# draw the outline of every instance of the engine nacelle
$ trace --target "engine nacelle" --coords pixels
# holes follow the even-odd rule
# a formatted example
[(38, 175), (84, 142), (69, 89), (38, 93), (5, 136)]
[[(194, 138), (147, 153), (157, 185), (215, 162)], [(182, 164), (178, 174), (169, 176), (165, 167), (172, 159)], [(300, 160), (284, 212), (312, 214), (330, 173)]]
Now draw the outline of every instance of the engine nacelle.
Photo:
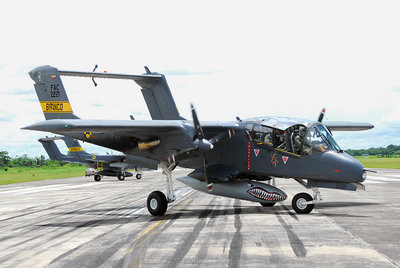
[(210, 194), (228, 197), (261, 203), (273, 203), (283, 201), (287, 199), (287, 194), (278, 188), (271, 185), (265, 184), (260, 182), (250, 181), (244, 181), (240, 180), (223, 183), (214, 183), (211, 190), (209, 191), (205, 183), (196, 179), (189, 177), (180, 177), (182, 178), (177, 178), (177, 180), (196, 190)]

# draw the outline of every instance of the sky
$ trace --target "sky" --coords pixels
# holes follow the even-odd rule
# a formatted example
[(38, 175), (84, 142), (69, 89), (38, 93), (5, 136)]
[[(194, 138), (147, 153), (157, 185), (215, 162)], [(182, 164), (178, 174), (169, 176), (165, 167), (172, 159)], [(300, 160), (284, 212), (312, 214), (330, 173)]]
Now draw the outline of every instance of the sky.
[[(145, 72), (143, 66), (148, 66), (151, 71), (165, 74), (181, 116), (190, 119), (190, 103), (195, 104), (200, 121), (229, 120), (259, 116), (290, 116), (316, 120), (322, 108), (326, 108), (326, 121), (355, 121), (370, 122), (376, 126), (373, 130), (358, 132), (335, 132), (334, 137), (343, 149), (357, 149), (400, 144), (400, 1), (389, 0), (331, 1), (161, 1), (68, 1), (38, 1), (9, 1), (0, 8), (1, 39), (0, 46), (0, 151), (8, 151), (12, 157), (28, 154), (33, 157), (46, 154), (37, 139), (54, 134), (19, 129), (44, 119), (33, 85), (28, 72), (37, 66), (50, 65), (62, 70), (92, 71), (95, 64), (99, 65), (98, 70), (116, 73), (140, 74)], [(65, 77), (63, 81), (74, 113), (84, 119), (128, 119), (131, 114), (137, 119), (151, 119), (139, 87), (133, 81), (99, 80), (96, 88), (90, 79)], [(111, 152), (107, 149), (84, 144), (84, 148), (94, 153)]]

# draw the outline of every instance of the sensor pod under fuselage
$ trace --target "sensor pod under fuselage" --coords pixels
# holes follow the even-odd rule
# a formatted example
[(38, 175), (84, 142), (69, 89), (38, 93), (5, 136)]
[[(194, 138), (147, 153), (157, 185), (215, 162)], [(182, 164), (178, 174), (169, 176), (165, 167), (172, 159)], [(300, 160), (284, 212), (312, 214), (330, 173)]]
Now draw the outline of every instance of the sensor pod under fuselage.
[(177, 178), (177, 180), (196, 190), (210, 194), (234, 198), (255, 202), (264, 203), (273, 203), (283, 201), (287, 199), (287, 194), (278, 188), (277, 187), (259, 182), (251, 181), (247, 180), (243, 181), (241, 180), (231, 181), (228, 183), (213, 183), (212, 190), (209, 190), (204, 182), (198, 180), (190, 177), (180, 177), (182, 178)]

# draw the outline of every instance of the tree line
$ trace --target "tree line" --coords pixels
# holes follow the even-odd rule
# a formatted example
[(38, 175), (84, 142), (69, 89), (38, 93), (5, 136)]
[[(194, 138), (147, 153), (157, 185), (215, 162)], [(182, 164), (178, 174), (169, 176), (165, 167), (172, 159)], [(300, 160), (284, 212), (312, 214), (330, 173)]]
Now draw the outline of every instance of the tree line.
[(371, 155), (387, 157), (396, 155), (400, 155), (400, 145), (393, 145), (391, 144), (385, 148), (381, 147), (377, 148), (373, 148), (356, 150), (346, 150), (347, 153), (354, 156)]
[(9, 156), (7, 151), (0, 151), (0, 168), (21, 167), (56, 167), (65, 165), (67, 163), (58, 161), (47, 159), (42, 155), (41, 156), (32, 158), (25, 154), (21, 156), (11, 157)]
[[(7, 151), (0, 151), (0, 168), (17, 167), (41, 167), (45, 166), (52, 167), (62, 166), (66, 164), (66, 163), (58, 161), (47, 159), (42, 155), (32, 158), (25, 154), (21, 156), (11, 157), (9, 156)], [(384, 148), (384, 147), (364, 149), (354, 150), (350, 149), (345, 151), (353, 156), (371, 155), (382, 156), (386, 157), (396, 155), (400, 155), (400, 145), (392, 145), (392, 144)]]

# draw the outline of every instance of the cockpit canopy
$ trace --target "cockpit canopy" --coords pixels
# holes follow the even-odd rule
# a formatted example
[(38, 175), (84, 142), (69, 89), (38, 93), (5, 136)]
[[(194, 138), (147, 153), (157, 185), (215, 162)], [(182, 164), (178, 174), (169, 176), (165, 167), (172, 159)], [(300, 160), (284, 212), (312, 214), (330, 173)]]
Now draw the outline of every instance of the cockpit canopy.
[(340, 148), (333, 138), (331, 132), (326, 127), (319, 123), (311, 122), (312, 121), (301, 123), (287, 119), (283, 121), (272, 118), (257, 122), (257, 121), (246, 124), (245, 127), (249, 137), (251, 139), (258, 144), (300, 155), (310, 155), (332, 150), (339, 152), (341, 152)]

